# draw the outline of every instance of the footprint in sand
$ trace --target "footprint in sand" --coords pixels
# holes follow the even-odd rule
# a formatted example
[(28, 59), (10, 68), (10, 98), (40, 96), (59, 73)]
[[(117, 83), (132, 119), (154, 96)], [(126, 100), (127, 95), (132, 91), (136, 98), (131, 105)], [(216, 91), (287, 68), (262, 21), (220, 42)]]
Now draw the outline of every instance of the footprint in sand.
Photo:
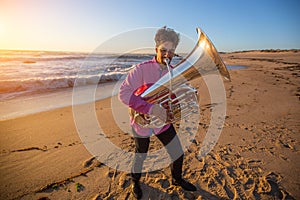
[(97, 160), (96, 157), (92, 157), (87, 160), (83, 162), (83, 167), (85, 168), (93, 166), (95, 167), (100, 166), (103, 164)]

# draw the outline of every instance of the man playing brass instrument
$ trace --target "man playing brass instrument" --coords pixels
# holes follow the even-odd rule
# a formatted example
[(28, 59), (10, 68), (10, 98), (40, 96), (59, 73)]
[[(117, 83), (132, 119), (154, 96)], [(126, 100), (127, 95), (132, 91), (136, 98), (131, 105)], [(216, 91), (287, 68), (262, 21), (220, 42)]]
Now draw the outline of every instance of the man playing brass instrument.
[[(164, 75), (168, 72), (166, 61), (170, 63), (175, 54), (175, 50), (179, 42), (179, 34), (172, 29), (164, 27), (157, 31), (155, 36), (156, 48), (155, 46), (156, 55), (153, 59), (136, 65), (135, 68), (130, 71), (120, 88), (119, 97), (120, 101), (129, 106), (129, 108), (139, 113), (146, 114), (158, 117), (161, 121), (167, 121), (167, 110), (157, 104), (152, 104), (144, 100), (140, 95), (148, 88), (160, 79)], [(146, 158), (150, 141), (150, 136), (153, 134), (163, 143), (172, 161), (171, 167), (172, 181), (174, 185), (180, 186), (184, 189), (190, 191), (195, 191), (196, 187), (182, 178), (182, 169), (184, 154), (178, 137), (175, 129), (172, 124), (167, 124), (159, 128), (143, 128), (135, 121), (135, 117), (131, 114), (130, 119), (134, 136), (135, 146), (135, 151), (136, 153), (133, 162), (131, 175), (132, 179), (132, 191), (134, 196), (138, 199), (142, 197), (142, 191), (140, 187), (139, 182), (141, 175), (143, 163)], [(172, 145), (168, 145), (172, 140)]]

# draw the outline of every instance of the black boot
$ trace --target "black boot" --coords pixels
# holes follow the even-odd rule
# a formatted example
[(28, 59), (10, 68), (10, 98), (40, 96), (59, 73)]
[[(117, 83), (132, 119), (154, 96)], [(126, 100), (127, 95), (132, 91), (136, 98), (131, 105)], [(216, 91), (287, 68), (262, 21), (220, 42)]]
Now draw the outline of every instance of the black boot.
[(196, 191), (197, 189), (194, 185), (188, 182), (183, 179), (177, 179), (179, 180), (173, 179), (172, 180), (172, 184), (176, 186), (181, 186), (184, 190), (191, 191)]
[(133, 194), (135, 198), (140, 199), (141, 199), (142, 195), (142, 191), (140, 187), (139, 181), (132, 181), (132, 194)]

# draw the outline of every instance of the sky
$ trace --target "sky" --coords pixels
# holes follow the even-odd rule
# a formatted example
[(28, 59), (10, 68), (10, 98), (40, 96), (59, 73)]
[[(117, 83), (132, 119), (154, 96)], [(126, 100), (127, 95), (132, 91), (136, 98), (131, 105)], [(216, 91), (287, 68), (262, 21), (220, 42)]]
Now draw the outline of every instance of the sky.
[[(104, 43), (108, 46), (116, 45), (115, 40), (120, 45), (126, 46), (138, 39), (147, 37), (154, 45), (153, 40), (154, 35), (149, 35), (134, 30), (154, 30), (165, 25), (180, 33), (185, 38), (197, 39), (195, 28), (200, 27), (208, 36), (219, 51), (226, 52), (261, 49), (300, 49), (300, 0), (159, 0), (50, 0), (0, 0), (0, 49), (23, 50), (39, 50), (89, 52), (93, 51)], [(126, 39), (116, 40), (125, 33), (130, 33)], [(182, 39), (182, 46), (186, 45), (186, 49), (193, 48)], [(114, 47), (117, 49), (122, 47)]]

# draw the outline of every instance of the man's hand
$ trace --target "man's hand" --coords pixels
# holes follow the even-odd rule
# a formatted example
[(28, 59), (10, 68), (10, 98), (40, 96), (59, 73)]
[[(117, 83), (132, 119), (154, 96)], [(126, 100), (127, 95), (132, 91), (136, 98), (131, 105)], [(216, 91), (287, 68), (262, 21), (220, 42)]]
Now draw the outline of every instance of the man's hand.
[(159, 105), (158, 104), (154, 104), (152, 107), (150, 114), (151, 115), (158, 117), (161, 121), (166, 122), (167, 120), (167, 110)]

